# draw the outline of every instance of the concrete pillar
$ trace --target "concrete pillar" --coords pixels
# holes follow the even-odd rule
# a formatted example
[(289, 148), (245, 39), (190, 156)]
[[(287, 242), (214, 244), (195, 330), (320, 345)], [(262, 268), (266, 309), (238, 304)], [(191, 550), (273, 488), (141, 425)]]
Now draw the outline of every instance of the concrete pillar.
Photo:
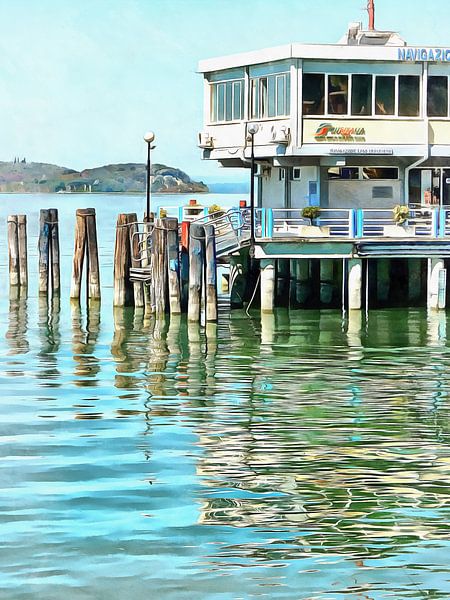
[(420, 258), (408, 258), (408, 297), (409, 305), (413, 305), (419, 301), (421, 296), (421, 267), (422, 263)]
[(260, 281), (261, 293), (261, 312), (273, 312), (274, 307), (276, 271), (275, 266), (275, 260), (263, 259), (260, 262), (260, 271), (261, 277)]
[(361, 259), (348, 259), (348, 306), (349, 310), (360, 310), (362, 305), (362, 263)]
[(333, 259), (326, 258), (324, 259), (320, 259), (320, 302), (323, 304), (331, 304), (333, 297), (333, 293), (334, 263)]
[(427, 305), (428, 309), (440, 309), (445, 308), (445, 296), (446, 280), (445, 275), (444, 262), (442, 258), (428, 258), (428, 265), (427, 290)]
[(377, 278), (376, 282), (377, 286), (377, 300), (381, 302), (385, 302), (389, 299), (390, 287), (390, 259), (381, 258), (377, 260)]
[(289, 297), (290, 275), (290, 260), (285, 258), (277, 260), (276, 279), (276, 302), (277, 306), (289, 306)]

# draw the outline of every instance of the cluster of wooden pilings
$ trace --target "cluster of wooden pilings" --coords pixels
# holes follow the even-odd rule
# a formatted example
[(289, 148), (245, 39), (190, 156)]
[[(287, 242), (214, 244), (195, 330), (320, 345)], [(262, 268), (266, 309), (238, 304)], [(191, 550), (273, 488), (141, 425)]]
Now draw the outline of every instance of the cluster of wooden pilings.
[[(76, 210), (75, 243), (70, 298), (80, 301), (81, 295), (83, 267), (86, 263), (86, 299), (91, 300), (99, 300), (101, 295), (100, 288), (100, 276), (97, 241), (95, 208)], [(61, 288), (60, 277), (60, 251), (58, 209), (40, 209), (38, 250), (39, 274), (38, 288), (40, 296), (59, 297)], [(7, 218), (8, 228), (9, 278), (11, 291), (20, 295), (26, 295), (28, 287), (27, 228), (27, 215), (12, 215)]]
[(122, 306), (133, 305), (137, 308), (144, 308), (146, 313), (161, 316), (169, 312), (172, 316), (186, 312), (189, 321), (217, 321), (217, 286), (215, 234), (213, 225), (206, 225), (183, 223), (180, 236), (179, 224), (177, 218), (167, 217), (138, 225), (136, 213), (119, 214), (117, 221), (114, 260), (114, 306)]

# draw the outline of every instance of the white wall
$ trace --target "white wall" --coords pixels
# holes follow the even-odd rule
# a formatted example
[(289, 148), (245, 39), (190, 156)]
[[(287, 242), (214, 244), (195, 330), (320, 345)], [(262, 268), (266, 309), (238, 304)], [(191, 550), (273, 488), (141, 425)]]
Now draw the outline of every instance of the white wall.
[[(403, 186), (401, 180), (328, 180), (329, 208), (390, 208), (397, 204), (402, 204), (403, 193), (402, 192)], [(388, 199), (372, 199), (372, 189), (377, 186), (391, 186), (393, 189), (393, 199)]]

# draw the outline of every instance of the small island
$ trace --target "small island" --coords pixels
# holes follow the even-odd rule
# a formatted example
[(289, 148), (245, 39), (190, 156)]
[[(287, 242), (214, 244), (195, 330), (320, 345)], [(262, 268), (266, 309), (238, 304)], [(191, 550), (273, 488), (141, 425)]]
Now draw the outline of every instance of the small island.
[[(12, 162), (0, 162), (0, 193), (143, 193), (146, 189), (146, 165), (139, 163), (130, 163), (112, 164), (80, 171), (51, 164), (16, 159)], [(156, 163), (151, 166), (151, 189), (153, 193), (203, 193), (209, 191), (207, 186), (202, 182), (192, 181), (188, 175), (180, 169)]]

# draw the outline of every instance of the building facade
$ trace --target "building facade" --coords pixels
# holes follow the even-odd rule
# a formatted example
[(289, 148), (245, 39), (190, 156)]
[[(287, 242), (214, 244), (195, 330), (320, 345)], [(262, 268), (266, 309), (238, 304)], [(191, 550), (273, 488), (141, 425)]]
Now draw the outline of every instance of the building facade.
[(250, 166), (251, 138), (248, 133), (249, 124), (257, 124), (258, 129), (254, 136), (254, 153), (257, 165), (258, 206), (285, 209), (316, 205), (326, 208), (390, 208), (398, 204), (445, 206), (450, 203), (450, 99), (449, 94), (450, 48), (409, 47), (396, 33), (361, 29), (361, 24), (353, 23), (338, 44), (320, 45), (294, 44), (242, 54), (201, 61), (198, 67), (204, 78), (204, 125), (198, 139), (205, 159), (218, 161), (225, 167)]

